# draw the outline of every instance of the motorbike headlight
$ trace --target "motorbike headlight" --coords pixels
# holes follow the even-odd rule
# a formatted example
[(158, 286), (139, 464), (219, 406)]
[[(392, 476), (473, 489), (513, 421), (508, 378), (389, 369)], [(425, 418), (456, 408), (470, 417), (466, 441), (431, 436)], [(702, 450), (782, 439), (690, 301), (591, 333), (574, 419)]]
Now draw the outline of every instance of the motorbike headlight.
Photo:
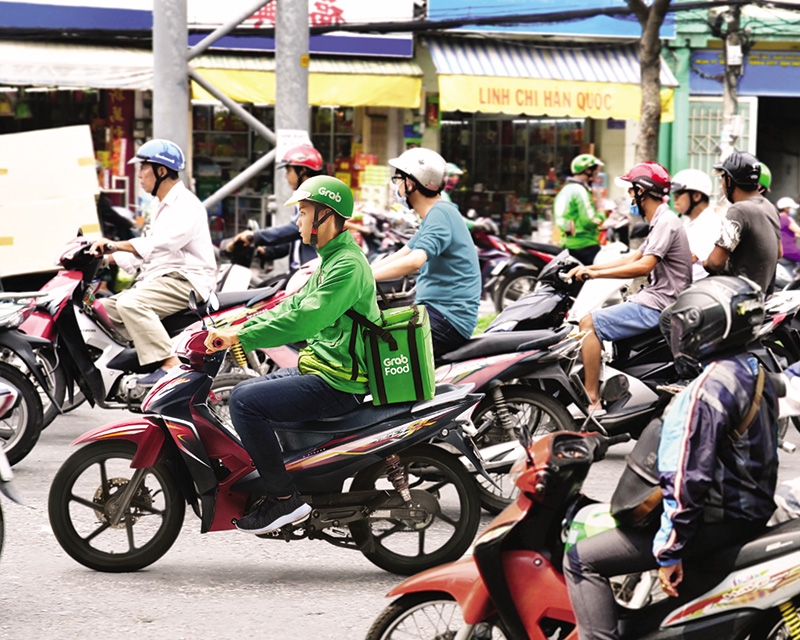
[(20, 306), (14, 305), (13, 308), (5, 310), (0, 305), (0, 329), (14, 329), (18, 327), (33, 313), (33, 306)]

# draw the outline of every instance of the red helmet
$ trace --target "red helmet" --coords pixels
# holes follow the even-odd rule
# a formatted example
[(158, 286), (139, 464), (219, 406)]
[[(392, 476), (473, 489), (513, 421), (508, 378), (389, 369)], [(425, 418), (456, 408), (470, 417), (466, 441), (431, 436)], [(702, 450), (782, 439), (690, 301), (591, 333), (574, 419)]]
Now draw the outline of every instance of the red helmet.
[(278, 168), (284, 168), (287, 166), (298, 166), (305, 167), (314, 171), (320, 171), (323, 166), (323, 159), (319, 152), (311, 145), (301, 145), (288, 150), (285, 154), (283, 158), (278, 164)]
[(616, 181), (620, 186), (627, 187), (632, 185), (640, 187), (644, 191), (658, 197), (666, 196), (670, 193), (671, 185), (671, 179), (669, 173), (666, 168), (655, 162), (643, 162), (636, 165), (632, 168), (624, 175), (619, 177)]

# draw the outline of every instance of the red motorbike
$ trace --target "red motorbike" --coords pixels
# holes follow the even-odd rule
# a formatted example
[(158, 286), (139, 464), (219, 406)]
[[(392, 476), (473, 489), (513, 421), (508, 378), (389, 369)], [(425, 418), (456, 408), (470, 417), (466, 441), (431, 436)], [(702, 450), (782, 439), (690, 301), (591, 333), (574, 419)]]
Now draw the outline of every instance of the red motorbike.
[[(626, 435), (607, 437), (600, 434), (558, 432), (525, 444), (526, 454), (512, 469), (519, 492), (515, 502), (500, 514), (475, 541), (472, 557), (416, 575), (394, 588), (389, 596), (402, 596), (384, 610), (367, 633), (367, 640), (451, 638), (465, 640), (504, 638), (510, 640), (577, 640), (576, 624), (562, 571), (565, 541), (574, 542), (574, 529), (566, 536), (572, 520), (580, 520), (579, 510), (592, 501), (579, 492), (591, 465), (604, 457), (609, 445), (626, 440)], [(687, 567), (680, 598), (667, 598), (648, 574), (631, 576), (648, 588), (634, 599), (628, 591), (617, 591), (621, 638), (705, 640), (715, 638), (760, 640), (786, 638), (796, 633), (800, 595), (797, 567), (800, 560), (800, 520), (793, 519), (771, 528), (757, 539), (735, 547), (723, 548), (699, 565)], [(627, 578), (616, 582), (633, 591), (637, 588)]]
[[(66, 410), (76, 407), (83, 398), (104, 408), (140, 410), (141, 401), (149, 389), (138, 385), (136, 379), (158, 367), (158, 363), (140, 366), (135, 348), (109, 319), (97, 295), (98, 282), (94, 279), (102, 260), (88, 252), (92, 243), (81, 236), (67, 243), (57, 260), (63, 268), (38, 291), (35, 310), (19, 325), (18, 330), (29, 340), (38, 339), (38, 349), (44, 352), (49, 363), (52, 382), (48, 391), (52, 402), (45, 416), (45, 425), (54, 419), (62, 407)], [(284, 289), (286, 281), (276, 281), (269, 287), (241, 292), (221, 293), (218, 297), (220, 308), (216, 314), (243, 320), (276, 305), (287, 295)], [(199, 319), (189, 308), (162, 320), (171, 336), (175, 336)], [(231, 358), (228, 378), (219, 377), (214, 387), (216, 395), (221, 399), (238, 383), (252, 374), (235, 369)], [(254, 374), (262, 372), (257, 351), (249, 355), (248, 363)], [(66, 397), (76, 386), (79, 390), (74, 397)]]
[[(86, 445), (68, 457), (54, 478), (49, 497), (49, 520), (59, 544), (78, 562), (94, 570), (114, 572), (135, 571), (150, 564), (165, 554), (180, 533), (187, 501), (200, 520), (202, 533), (228, 530), (263, 497), (263, 484), (233, 427), (218, 414), (208, 400), (213, 380), (225, 361), (226, 351), (206, 354), (206, 330), (185, 331), (176, 350), (183, 362), (154, 386), (142, 404), (143, 415), (91, 430), (73, 442)], [(467, 550), (477, 531), (481, 512), (475, 482), (457, 455), (465, 456), (479, 473), (485, 470), (463, 428), (469, 429), (470, 414), (482, 396), (469, 393), (471, 386), (442, 385), (432, 400), (375, 407), (369, 403), (344, 416), (312, 422), (282, 425), (276, 431), (283, 450), (286, 466), (312, 512), (306, 522), (258, 537), (281, 540), (320, 539), (342, 547), (361, 551), (369, 560), (385, 570), (407, 575), (458, 558)], [(446, 442), (458, 455), (431, 444), (432, 440)]]

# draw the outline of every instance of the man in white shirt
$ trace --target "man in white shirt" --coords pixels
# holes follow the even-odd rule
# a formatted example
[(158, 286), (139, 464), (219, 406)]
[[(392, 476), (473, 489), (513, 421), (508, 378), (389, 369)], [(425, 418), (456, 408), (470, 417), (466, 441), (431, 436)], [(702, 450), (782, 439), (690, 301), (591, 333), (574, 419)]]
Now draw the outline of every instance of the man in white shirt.
[(713, 249), (721, 231), (722, 218), (710, 204), (713, 187), (711, 178), (703, 171), (696, 169), (684, 169), (672, 177), (672, 192), (675, 211), (681, 215), (692, 255), (692, 279), (696, 282), (709, 274), (702, 265)]
[(196, 196), (183, 185), (177, 173), (185, 168), (184, 155), (180, 148), (170, 141), (157, 139), (144, 143), (131, 163), (140, 163), (138, 174), (141, 187), (155, 197), (149, 229), (143, 236), (126, 241), (112, 242), (104, 238), (94, 243), (90, 250), (96, 254), (113, 254), (109, 259), (128, 272), (140, 271), (132, 288), (102, 301), (112, 322), (123, 325), (133, 341), (141, 365), (161, 364), (158, 369), (138, 380), (138, 384), (145, 386), (153, 385), (180, 361), (172, 354), (171, 340), (160, 319), (187, 308), (190, 291), (194, 290), (199, 300), (205, 300), (213, 289), (217, 268), (210, 235), (206, 210)]

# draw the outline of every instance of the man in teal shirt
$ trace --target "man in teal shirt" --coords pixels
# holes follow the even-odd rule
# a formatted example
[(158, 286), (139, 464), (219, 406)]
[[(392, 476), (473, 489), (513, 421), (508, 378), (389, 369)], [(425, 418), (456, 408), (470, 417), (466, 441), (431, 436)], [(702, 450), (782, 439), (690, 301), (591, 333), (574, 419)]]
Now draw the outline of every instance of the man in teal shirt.
[(572, 177), (568, 178), (565, 184), (556, 196), (553, 204), (554, 220), (562, 235), (562, 244), (572, 256), (586, 265), (591, 265), (600, 248), (599, 241), (599, 226), (606, 216), (596, 208), (591, 189), (596, 173), (603, 164), (601, 160), (590, 154), (581, 154), (573, 159), (571, 163)]
[(373, 271), (376, 281), (393, 279), (419, 271), (416, 286), (416, 303), (425, 305), (430, 317), (434, 355), (435, 359), (467, 342), (476, 327), (482, 287), (477, 252), (465, 222), (455, 205), (442, 199), (441, 192), (444, 187), (447, 169), (445, 160), (436, 152), (422, 148), (412, 148), (388, 163), (397, 170), (392, 179), (397, 200), (407, 208), (414, 210), (421, 218), (421, 226), (405, 247), (373, 265)]
[(282, 370), (238, 384), (230, 395), (229, 408), (232, 421), (265, 484), (266, 499), (234, 524), (240, 531), (262, 534), (306, 519), (312, 510), (299, 496), (291, 477), (285, 467), (273, 423), (311, 421), (345, 414), (359, 407), (367, 391), (365, 347), (361, 339), (352, 340), (353, 322), (346, 312), (351, 309), (376, 323), (380, 317), (376, 299), (374, 278), (364, 255), (349, 232), (344, 232), (344, 222), (353, 214), (353, 198), (350, 189), (343, 182), (328, 176), (316, 176), (303, 183), (285, 205), (298, 204), (300, 215), (297, 221), (303, 243), (317, 246), (321, 263), (308, 282), (299, 292), (273, 309), (247, 321), (242, 329), (210, 330), (205, 346), (211, 351), (230, 348), (238, 343), (247, 351), (306, 340), (308, 346), (301, 351), (297, 368)]

